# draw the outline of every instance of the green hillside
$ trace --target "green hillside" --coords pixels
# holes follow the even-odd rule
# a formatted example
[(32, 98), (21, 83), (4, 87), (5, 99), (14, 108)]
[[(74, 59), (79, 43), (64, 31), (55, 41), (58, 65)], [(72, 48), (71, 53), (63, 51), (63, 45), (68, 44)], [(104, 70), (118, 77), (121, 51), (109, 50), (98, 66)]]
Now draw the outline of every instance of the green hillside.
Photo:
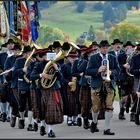
[[(99, 29), (103, 29), (104, 23), (103, 25), (102, 16), (102, 12), (96, 11), (95, 12), (88, 10), (87, 9), (90, 9), (90, 2), (87, 6), (89, 7), (84, 11), (84, 13), (78, 13), (75, 11), (76, 7), (75, 3), (71, 1), (61, 2), (63, 1), (59, 2), (58, 2), (49, 8), (45, 9), (46, 10), (41, 10), (41, 19), (40, 21), (41, 25), (50, 25), (48, 26), (59, 28), (65, 32), (69, 33), (71, 37), (71, 38), (75, 40), (82, 32), (87, 31), (92, 24), (95, 30)], [(126, 22), (133, 23), (139, 25), (140, 25), (140, 10), (138, 11), (129, 11), (127, 17)]]

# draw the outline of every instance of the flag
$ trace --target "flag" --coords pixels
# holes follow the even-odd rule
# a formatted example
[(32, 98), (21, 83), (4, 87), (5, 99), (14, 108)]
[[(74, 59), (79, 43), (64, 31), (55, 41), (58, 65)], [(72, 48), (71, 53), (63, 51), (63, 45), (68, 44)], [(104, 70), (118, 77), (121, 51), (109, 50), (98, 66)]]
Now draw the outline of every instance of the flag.
[(13, 14), (14, 16), (13, 5), (13, 1), (10, 1), (9, 15), (9, 19), (10, 33), (10, 37), (15, 33), (14, 24), (14, 18)]
[(3, 41), (9, 38), (9, 26), (8, 19), (6, 11), (4, 4), (4, 2), (2, 1), (0, 1), (0, 38), (5, 39)]
[(28, 43), (30, 36), (30, 21), (29, 17), (30, 19), (27, 7), (25, 1), (21, 1), (20, 3), (21, 5), (21, 9), (22, 23), (22, 40), (27, 43)]
[(35, 43), (38, 37), (38, 33), (39, 23), (39, 15), (37, 6), (37, 2), (35, 2), (31, 5), (30, 10), (30, 19), (31, 31), (32, 39)]

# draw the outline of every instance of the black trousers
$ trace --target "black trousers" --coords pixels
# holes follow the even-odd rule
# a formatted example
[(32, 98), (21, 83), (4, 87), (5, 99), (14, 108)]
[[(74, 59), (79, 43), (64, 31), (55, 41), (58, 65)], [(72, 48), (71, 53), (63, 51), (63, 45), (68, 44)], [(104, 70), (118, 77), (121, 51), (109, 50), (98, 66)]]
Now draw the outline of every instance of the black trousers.
[(19, 112), (24, 112), (26, 110), (26, 106), (28, 103), (28, 107), (27, 105), (29, 111), (32, 111), (31, 103), (30, 90), (27, 91), (19, 90)]

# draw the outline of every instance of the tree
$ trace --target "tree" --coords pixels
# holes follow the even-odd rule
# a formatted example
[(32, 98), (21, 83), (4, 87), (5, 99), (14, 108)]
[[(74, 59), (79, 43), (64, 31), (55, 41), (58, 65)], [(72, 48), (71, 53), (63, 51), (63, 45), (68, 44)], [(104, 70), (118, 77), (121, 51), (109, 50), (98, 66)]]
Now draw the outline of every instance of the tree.
[(56, 28), (54, 28), (46, 26), (41, 26), (39, 32), (39, 37), (37, 41), (38, 41), (38, 43), (42, 44), (40, 45), (44, 45), (47, 43), (45, 42), (50, 42), (51, 43), (56, 40), (63, 40), (64, 38), (64, 34), (60, 29)]
[(126, 4), (128, 9), (131, 10), (133, 8), (131, 7), (136, 7), (136, 9), (139, 9), (139, 1), (128, 1), (127, 4)]
[(97, 11), (102, 11), (103, 9), (104, 4), (102, 2), (98, 2), (98, 3), (93, 4), (92, 9), (93, 12), (94, 10)]
[(112, 14), (114, 14), (113, 9), (110, 3), (108, 2), (109, 3), (105, 3), (103, 10), (103, 19), (104, 23), (106, 21), (112, 21), (114, 15)]
[(106, 34), (104, 30), (97, 30), (96, 37), (97, 38), (94, 40), (99, 41), (106, 39), (107, 39), (107, 38)]
[(78, 5), (77, 6), (76, 11), (79, 13), (83, 13), (86, 7), (86, 3), (84, 2), (80, 2), (76, 4)]
[(113, 28), (110, 35), (110, 39), (112, 40), (116, 38), (117, 38), (124, 42), (124, 43), (128, 41), (128, 40), (134, 42), (135, 42), (140, 40), (140, 27), (132, 24), (126, 23), (121, 23), (119, 24), (114, 27)]

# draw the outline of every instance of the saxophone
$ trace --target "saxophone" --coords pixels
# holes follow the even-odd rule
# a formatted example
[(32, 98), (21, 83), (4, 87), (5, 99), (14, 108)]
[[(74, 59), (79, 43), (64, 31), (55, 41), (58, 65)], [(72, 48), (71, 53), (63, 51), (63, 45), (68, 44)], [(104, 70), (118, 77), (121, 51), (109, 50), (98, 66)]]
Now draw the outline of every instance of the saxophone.
[(72, 49), (76, 48), (74, 49), (80, 49), (78, 46), (71, 42), (68, 43), (71, 45), (69, 50), (67, 51), (69, 52), (63, 51), (65, 50), (60, 50), (58, 54), (56, 55), (55, 59), (48, 61), (48, 62), (45, 67), (43, 71), (43, 73), (47, 73), (47, 74), (51, 75), (51, 79), (41, 78), (40, 82), (42, 87), (45, 89), (52, 87), (57, 79), (56, 72), (53, 66), (53, 62), (54, 63), (66, 57), (72, 50)]

